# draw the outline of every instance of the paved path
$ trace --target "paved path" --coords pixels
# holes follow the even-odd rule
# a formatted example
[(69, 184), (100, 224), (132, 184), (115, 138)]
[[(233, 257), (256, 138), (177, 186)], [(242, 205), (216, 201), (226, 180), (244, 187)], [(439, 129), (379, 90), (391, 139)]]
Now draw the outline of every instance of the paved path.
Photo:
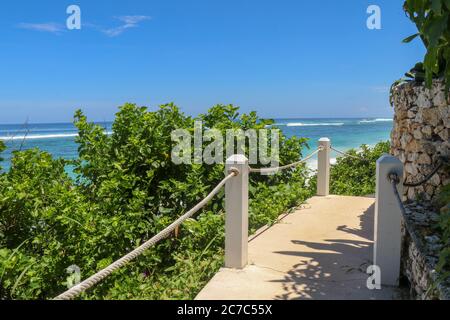
[(301, 209), (283, 219), (278, 225), (260, 230), (249, 244), (249, 266), (243, 270), (221, 269), (195, 299), (202, 300), (222, 299), (226, 300), (287, 299), (394, 299), (398, 297), (397, 289), (387, 288), (380, 290), (367, 290), (366, 283), (368, 276), (365, 272), (372, 259), (373, 243), (374, 199), (365, 197), (353, 197), (332, 196), (328, 197), (314, 197)]

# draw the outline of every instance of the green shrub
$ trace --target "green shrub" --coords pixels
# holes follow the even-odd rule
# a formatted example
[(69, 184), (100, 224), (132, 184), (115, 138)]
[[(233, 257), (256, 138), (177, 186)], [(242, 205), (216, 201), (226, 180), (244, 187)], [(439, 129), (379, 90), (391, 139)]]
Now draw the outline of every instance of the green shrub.
[(72, 192), (72, 181), (64, 171), (65, 161), (61, 160), (53, 160), (50, 154), (36, 150), (29, 150), (21, 152), (14, 152), (10, 170), (0, 178), (0, 246), (2, 250), (0, 257), (0, 299), (15, 298), (39, 297), (46, 292), (52, 294), (57, 292), (58, 284), (69, 262), (65, 258), (72, 255), (71, 249), (78, 244), (81, 234), (80, 226), (83, 222), (83, 216), (89, 211), (81, 196), (76, 192)]
[[(11, 168), (7, 173), (0, 174), (0, 275), (0, 299), (50, 299), (64, 291), (72, 276), (66, 269), (73, 265), (79, 266), (84, 279), (116, 260), (156, 234), (205, 197), (224, 176), (224, 165), (175, 165), (170, 158), (172, 146), (171, 131), (180, 128), (193, 129), (194, 119), (183, 114), (173, 105), (166, 105), (153, 112), (131, 104), (125, 104), (117, 114), (113, 126), (113, 134), (107, 135), (102, 127), (90, 123), (81, 111), (76, 112), (75, 121), (78, 131), (79, 159), (75, 161), (55, 160), (47, 153), (36, 150), (14, 152)], [(222, 264), (224, 241), (224, 190), (192, 219), (183, 224), (176, 233), (100, 283), (79, 298), (87, 299), (192, 299)], [(278, 215), (299, 204), (312, 194), (305, 185), (306, 171), (305, 166), (268, 177), (257, 175), (251, 175), (250, 226), (252, 231), (277, 219)], [(239, 115), (237, 107), (217, 105), (199, 118), (204, 121), (205, 127), (223, 130), (231, 128), (260, 129), (273, 122), (257, 118), (257, 114)], [(282, 136), (280, 155), (282, 165), (297, 161), (306, 147), (306, 139), (288, 138)], [(73, 181), (64, 170), (70, 164), (78, 177)]]
[[(338, 157), (336, 164), (331, 167), (330, 174), (330, 193), (336, 195), (363, 196), (375, 194), (376, 178), (376, 161), (384, 154), (389, 154), (390, 150), (390, 142), (381, 142), (372, 148), (362, 144), (359, 151), (354, 149), (347, 151), (348, 156)], [(315, 189), (317, 181), (315, 176), (311, 181), (311, 188)]]
[(376, 185), (376, 161), (384, 154), (388, 154), (390, 151), (390, 142), (381, 142), (372, 148), (365, 145), (361, 146), (359, 151), (353, 150), (348, 151), (348, 153), (361, 159), (360, 160), (350, 157), (339, 157), (336, 164), (332, 167), (330, 175), (331, 175), (330, 190), (331, 194), (361, 196), (374, 194)]

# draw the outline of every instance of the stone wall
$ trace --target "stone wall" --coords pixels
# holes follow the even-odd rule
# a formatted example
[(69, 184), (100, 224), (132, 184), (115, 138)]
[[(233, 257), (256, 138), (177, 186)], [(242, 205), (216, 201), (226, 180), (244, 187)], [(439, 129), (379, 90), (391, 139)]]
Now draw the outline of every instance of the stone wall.
[(408, 280), (410, 289), (410, 296), (412, 299), (425, 300), (432, 300), (436, 299), (445, 300), (449, 300), (450, 296), (450, 292), (448, 284), (439, 282), (437, 277), (436, 268), (439, 259), (439, 255), (442, 245), (439, 236), (432, 234), (430, 227), (438, 221), (439, 215), (430, 204), (413, 202), (405, 206), (406, 218), (404, 222), (401, 267), (403, 276)]
[[(414, 82), (405, 83), (396, 87), (393, 91), (392, 99), (395, 111), (394, 126), (391, 135), (391, 153), (402, 161), (404, 165), (404, 176), (407, 182), (414, 183), (422, 180), (434, 169), (441, 158), (450, 156), (450, 103), (445, 92), (445, 87), (442, 81), (435, 79), (432, 89), (428, 89), (421, 85)], [(442, 186), (447, 185), (450, 181), (450, 174), (447, 167), (440, 170), (423, 186), (404, 188), (404, 199), (409, 203), (406, 207), (407, 214), (403, 224), (402, 274), (409, 281), (412, 297), (418, 299), (450, 299), (448, 285), (436, 282), (436, 274), (435, 269), (438, 259), (440, 248), (440, 238), (434, 234), (433, 227), (439, 219), (439, 215), (431, 204)], [(437, 284), (436, 290), (430, 290), (432, 284)]]
[[(436, 164), (441, 156), (450, 156), (450, 103), (446, 96), (443, 82), (435, 79), (432, 89), (428, 89), (414, 82), (409, 82), (398, 86), (394, 89), (392, 98), (395, 111), (394, 126), (391, 136), (392, 149), (391, 153), (402, 161), (405, 166), (404, 174), (407, 182), (416, 182), (421, 180), (434, 169)], [(427, 200), (433, 199), (440, 188), (450, 182), (450, 176), (448, 171), (441, 169), (430, 181), (422, 186), (414, 188), (405, 188), (405, 199), (414, 200), (421, 196)]]

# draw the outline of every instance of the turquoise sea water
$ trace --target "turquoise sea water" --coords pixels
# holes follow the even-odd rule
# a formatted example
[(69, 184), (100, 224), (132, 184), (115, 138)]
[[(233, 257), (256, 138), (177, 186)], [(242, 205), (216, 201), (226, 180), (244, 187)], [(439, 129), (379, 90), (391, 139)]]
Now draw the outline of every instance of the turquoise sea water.
[[(358, 148), (360, 145), (365, 144), (372, 146), (379, 142), (388, 140), (393, 123), (391, 119), (322, 119), (279, 119), (275, 120), (276, 125), (288, 136), (296, 136), (309, 138), (311, 148), (315, 148), (318, 139), (322, 137), (329, 137), (334, 147), (341, 150), (345, 151), (352, 148)], [(1, 156), (5, 159), (0, 165), (6, 170), (8, 169), (12, 151), (21, 149), (38, 148), (49, 152), (55, 157), (62, 157), (68, 159), (72, 159), (77, 158), (77, 146), (74, 140), (77, 134), (76, 128), (70, 123), (53, 124), (0, 125), (0, 140), (4, 141), (8, 148)], [(99, 123), (109, 132), (111, 131), (111, 123)], [(310, 162), (314, 167), (314, 159)], [(338, 155), (334, 154), (331, 156), (335, 157)]]

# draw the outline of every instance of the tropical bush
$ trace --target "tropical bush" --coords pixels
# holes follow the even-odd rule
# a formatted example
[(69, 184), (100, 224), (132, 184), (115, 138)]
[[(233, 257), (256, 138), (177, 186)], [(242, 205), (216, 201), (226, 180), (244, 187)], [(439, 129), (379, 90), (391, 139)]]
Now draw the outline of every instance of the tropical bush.
[[(348, 156), (338, 157), (336, 164), (331, 167), (330, 172), (330, 193), (337, 195), (362, 196), (371, 195), (375, 193), (376, 181), (376, 161), (384, 154), (389, 154), (390, 150), (390, 143), (388, 142), (380, 142), (372, 148), (366, 145), (362, 145), (359, 150), (353, 149), (347, 151)], [(316, 184), (316, 178), (313, 178), (311, 182), (313, 188)]]
[[(116, 115), (112, 134), (107, 134), (102, 127), (89, 122), (80, 110), (74, 115), (78, 132), (79, 159), (72, 161), (53, 159), (50, 154), (35, 149), (14, 152), (10, 170), (0, 174), (0, 299), (50, 299), (64, 291), (75, 277), (66, 270), (71, 266), (79, 266), (83, 280), (130, 251), (160, 231), (206, 196), (224, 176), (224, 166), (220, 164), (210, 165), (203, 164), (175, 165), (171, 160), (171, 131), (182, 128), (193, 131), (194, 119), (185, 115), (174, 104), (164, 105), (154, 112), (132, 104), (125, 104)], [(223, 263), (224, 231), (224, 190), (193, 218), (184, 223), (169, 239), (163, 241), (80, 297), (86, 299), (192, 299)], [(273, 176), (252, 175), (250, 191), (250, 230), (254, 231), (265, 224), (274, 222), (281, 213), (299, 204), (313, 194), (306, 186), (307, 170), (302, 166), (295, 170), (285, 171)], [(261, 129), (273, 122), (261, 119), (254, 113), (239, 115), (237, 107), (218, 105), (199, 117), (207, 128), (228, 129)], [(299, 159), (307, 146), (306, 139), (281, 137), (280, 156), (283, 165)], [(70, 178), (66, 170), (69, 165), (74, 168), (75, 179)]]
[(414, 77), (416, 81), (421, 81), (425, 80), (427, 86), (431, 88), (432, 79), (442, 77), (446, 80), (447, 89), (450, 84), (450, 0), (406, 0), (404, 4), (404, 9), (410, 20), (416, 24), (418, 31), (419, 32), (403, 40), (408, 43), (417, 37), (420, 37), (427, 50), (423, 63), (417, 64), (407, 76)]

